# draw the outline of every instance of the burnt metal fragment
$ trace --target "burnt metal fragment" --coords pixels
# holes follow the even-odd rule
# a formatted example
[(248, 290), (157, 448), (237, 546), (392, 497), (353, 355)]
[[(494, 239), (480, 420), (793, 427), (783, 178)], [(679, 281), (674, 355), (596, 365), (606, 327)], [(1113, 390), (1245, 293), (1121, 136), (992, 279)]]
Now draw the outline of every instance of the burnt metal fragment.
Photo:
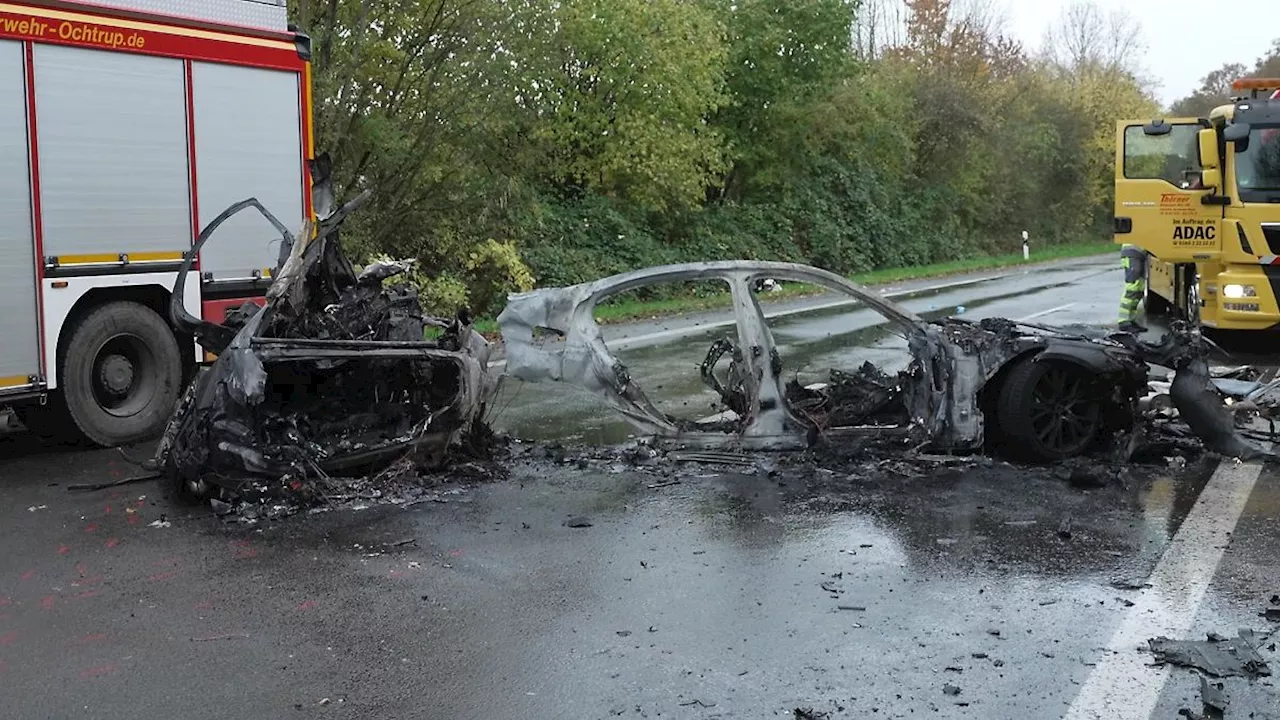
[(1212, 677), (1248, 677), (1267, 676), (1271, 674), (1269, 666), (1249, 640), (1250, 634), (1243, 630), (1238, 638), (1230, 639), (1214, 634), (1202, 641), (1174, 640), (1161, 636), (1147, 641), (1158, 662), (1199, 669)]

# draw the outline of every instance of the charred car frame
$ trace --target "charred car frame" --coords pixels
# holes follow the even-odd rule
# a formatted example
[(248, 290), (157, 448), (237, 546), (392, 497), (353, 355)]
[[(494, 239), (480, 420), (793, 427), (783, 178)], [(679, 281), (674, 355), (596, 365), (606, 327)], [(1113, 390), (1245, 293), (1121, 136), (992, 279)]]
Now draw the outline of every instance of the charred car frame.
[[(1171, 398), (1211, 450), (1243, 457), (1256, 452), (1234, 434), (1231, 417), (1210, 385), (1202, 339), (1195, 330), (1180, 326), (1158, 344), (1141, 343), (1131, 335), (1086, 329), (1057, 329), (1000, 319), (928, 321), (869, 289), (818, 268), (789, 263), (726, 261), (652, 267), (570, 287), (543, 289), (512, 296), (498, 320), (506, 347), (508, 374), (529, 382), (569, 382), (599, 395), (643, 433), (682, 445), (752, 449), (802, 448), (818, 442), (855, 438), (899, 438), (912, 446), (950, 452), (976, 451), (986, 446), (1023, 459), (1051, 462), (1086, 453), (1104, 438), (1135, 428), (1139, 398), (1145, 395), (1151, 362), (1177, 370)], [(720, 422), (681, 421), (660, 410), (634, 381), (625, 365), (608, 350), (593, 310), (605, 298), (655, 284), (712, 280), (726, 282), (731, 293), (737, 335), (714, 342), (700, 373), (730, 411)], [(852, 372), (833, 370), (829, 382), (813, 388), (785, 381), (783, 365), (755, 290), (766, 279), (803, 283), (845, 296), (878, 312), (906, 342), (911, 362), (893, 377), (868, 363)]]
[[(217, 360), (190, 384), (161, 439), (153, 462), (185, 498), (194, 500), (245, 490), (248, 484), (264, 480), (302, 490), (312, 481), (384, 467), (398, 458), (412, 458), (417, 464), (437, 464), (477, 426), (492, 385), (487, 373), (489, 346), (463, 316), (450, 320), (424, 317), (412, 286), (383, 282), (406, 269), (406, 263), (376, 263), (358, 274), (341, 250), (338, 231), (345, 217), (369, 197), (365, 193), (296, 237), (256, 200), (246, 200), (227, 209), (203, 230), (178, 277), (171, 313), (175, 326), (190, 334)], [(226, 219), (253, 208), (282, 234), (281, 262), (263, 305), (246, 304), (220, 325), (189, 316), (179, 300), (192, 261)], [(424, 339), (433, 325), (436, 339)]]

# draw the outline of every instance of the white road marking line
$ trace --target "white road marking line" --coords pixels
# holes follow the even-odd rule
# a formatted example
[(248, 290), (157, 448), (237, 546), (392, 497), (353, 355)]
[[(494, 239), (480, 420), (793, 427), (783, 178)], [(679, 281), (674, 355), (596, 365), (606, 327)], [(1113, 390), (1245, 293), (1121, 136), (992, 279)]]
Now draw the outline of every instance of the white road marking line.
[(1017, 319), (1018, 322), (1024, 322), (1036, 319), (1073, 307), (1076, 303), (1067, 303), (1067, 304), (1037, 312)]
[(1163, 555), (1148, 581), (1153, 587), (1143, 590), (1106, 647), (1108, 654), (1099, 661), (1065, 715), (1063, 720), (1149, 720), (1169, 675), (1169, 669), (1149, 666), (1150, 655), (1138, 651), (1150, 637), (1183, 638), (1190, 631), (1197, 611), (1229, 543), (1230, 537), (1262, 470), (1261, 461), (1238, 464), (1230, 459), (1222, 461)]
[[(617, 339), (606, 343), (611, 350), (620, 350), (639, 345), (648, 345), (660, 340), (673, 340), (736, 324), (735, 318), (713, 322)], [(1028, 272), (1024, 270), (939, 284), (921, 288), (907, 289), (884, 293), (884, 297), (891, 299), (914, 295), (920, 295), (1005, 279)], [(802, 307), (764, 313), (766, 320), (860, 304), (857, 300), (849, 299)], [(1079, 266), (1088, 267), (1091, 263), (1067, 263), (1060, 266), (1050, 266), (1050, 269), (1068, 269)], [(488, 368), (506, 367), (507, 361), (503, 359), (490, 362)], [(1081, 279), (1088, 279), (1109, 270), (1089, 274)], [(1021, 320), (1029, 320), (1040, 315), (1033, 315)], [(1068, 305), (1050, 311), (1061, 310)]]

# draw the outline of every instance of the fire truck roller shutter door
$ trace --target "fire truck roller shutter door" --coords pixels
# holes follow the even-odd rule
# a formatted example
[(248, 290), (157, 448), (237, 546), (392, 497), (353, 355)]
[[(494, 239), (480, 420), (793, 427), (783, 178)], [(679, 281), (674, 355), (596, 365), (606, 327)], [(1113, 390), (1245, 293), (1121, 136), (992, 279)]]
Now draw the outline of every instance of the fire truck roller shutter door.
[(40, 373), (36, 276), (29, 166), (24, 54), (22, 43), (0, 40), (0, 295), (2, 299), (0, 317), (0, 391), (30, 384), (26, 378)]
[(34, 48), (44, 252), (45, 256), (94, 256), (135, 253), (180, 253), (190, 246), (192, 237), (190, 203), (184, 65), (176, 59), (39, 44)]
[[(302, 150), (299, 79), (298, 73), (198, 62), (192, 67), (198, 206), (201, 228), (234, 202), (254, 197), (291, 229), (299, 229), (304, 219)], [(280, 233), (257, 213), (241, 213), (222, 225), (201, 252), (201, 270), (217, 281), (252, 278), (253, 272), (275, 267), (280, 249)]]

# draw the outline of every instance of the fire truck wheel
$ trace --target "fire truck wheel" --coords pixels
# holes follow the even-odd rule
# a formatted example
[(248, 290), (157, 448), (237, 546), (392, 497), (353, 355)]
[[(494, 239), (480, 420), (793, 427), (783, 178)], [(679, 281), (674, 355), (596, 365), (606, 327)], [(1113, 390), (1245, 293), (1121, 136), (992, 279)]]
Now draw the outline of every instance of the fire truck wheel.
[(61, 388), (66, 407), (79, 430), (94, 444), (110, 447), (151, 439), (161, 433), (181, 393), (182, 366), (178, 344), (170, 328), (156, 312), (138, 303), (119, 301), (97, 307), (82, 318), (71, 331), (62, 367)]

